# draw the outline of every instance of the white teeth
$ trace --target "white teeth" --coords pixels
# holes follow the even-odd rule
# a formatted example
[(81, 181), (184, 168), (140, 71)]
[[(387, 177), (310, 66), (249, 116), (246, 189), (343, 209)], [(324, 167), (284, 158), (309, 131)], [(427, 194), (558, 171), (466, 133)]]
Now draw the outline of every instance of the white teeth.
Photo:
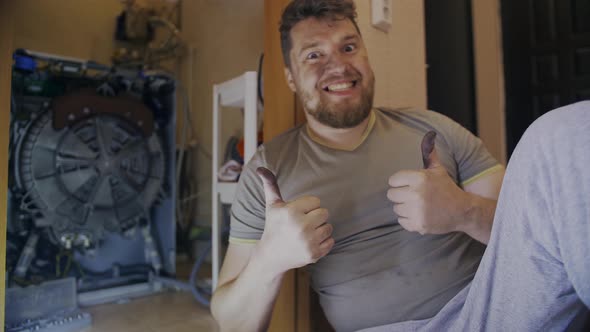
[(329, 85), (328, 88), (329, 91), (339, 91), (347, 89), (353, 86), (353, 84), (352, 82), (349, 82), (345, 83), (341, 83)]

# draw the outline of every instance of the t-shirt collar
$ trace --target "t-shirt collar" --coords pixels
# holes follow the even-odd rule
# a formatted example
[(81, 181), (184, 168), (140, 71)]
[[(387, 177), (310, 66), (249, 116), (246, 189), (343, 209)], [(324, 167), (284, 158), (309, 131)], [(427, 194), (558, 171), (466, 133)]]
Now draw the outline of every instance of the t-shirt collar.
[(366, 140), (373, 128), (375, 123), (375, 118), (376, 118), (374, 110), (371, 110), (369, 114), (369, 118), (367, 126), (364, 131), (358, 143), (349, 147), (337, 147), (324, 140), (320, 137), (315, 134), (309, 127), (309, 125), (306, 125), (306, 129), (307, 133), (312, 140), (317, 143), (333, 149), (341, 150), (346, 151), (353, 151), (356, 149)]

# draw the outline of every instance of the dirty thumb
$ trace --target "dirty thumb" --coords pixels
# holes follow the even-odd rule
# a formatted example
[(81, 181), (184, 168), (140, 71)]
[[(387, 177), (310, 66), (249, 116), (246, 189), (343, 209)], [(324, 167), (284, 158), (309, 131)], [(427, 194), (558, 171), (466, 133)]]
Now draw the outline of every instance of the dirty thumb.
[(430, 131), (425, 134), (421, 143), (421, 149), (424, 168), (427, 169), (436, 167), (440, 165), (440, 161), (435, 147), (435, 139), (437, 135), (435, 131)]

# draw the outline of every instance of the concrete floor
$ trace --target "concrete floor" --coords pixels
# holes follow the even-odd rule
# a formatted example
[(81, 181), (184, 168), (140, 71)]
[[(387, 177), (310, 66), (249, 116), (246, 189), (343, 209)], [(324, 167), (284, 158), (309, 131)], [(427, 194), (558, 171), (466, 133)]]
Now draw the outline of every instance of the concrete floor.
[[(136, 299), (120, 304), (106, 304), (83, 309), (92, 315), (93, 322), (91, 327), (83, 332), (174, 332), (213, 332), (219, 330), (211, 315), (209, 309), (198, 303), (189, 292), (183, 292), (167, 291), (162, 293)], [(188, 262), (186, 258), (177, 259), (177, 277), (181, 280), (188, 280), (192, 266), (192, 262)], [(200, 278), (211, 277), (211, 265), (204, 264), (199, 274)]]
[(135, 332), (180, 332), (219, 331), (208, 309), (197, 303), (189, 293), (171, 291), (137, 299), (121, 304), (106, 304), (83, 309), (92, 315), (93, 323), (91, 328), (83, 332), (110, 332), (114, 331)]

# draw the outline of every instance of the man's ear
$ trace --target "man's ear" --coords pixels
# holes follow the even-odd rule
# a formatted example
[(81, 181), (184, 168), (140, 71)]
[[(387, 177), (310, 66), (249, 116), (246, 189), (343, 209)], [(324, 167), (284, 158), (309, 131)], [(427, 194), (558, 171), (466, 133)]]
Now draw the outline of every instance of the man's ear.
[(284, 70), (286, 80), (289, 87), (292, 91), (292, 92), (296, 93), (296, 85), (295, 85), (291, 71), (288, 67), (285, 67)]

